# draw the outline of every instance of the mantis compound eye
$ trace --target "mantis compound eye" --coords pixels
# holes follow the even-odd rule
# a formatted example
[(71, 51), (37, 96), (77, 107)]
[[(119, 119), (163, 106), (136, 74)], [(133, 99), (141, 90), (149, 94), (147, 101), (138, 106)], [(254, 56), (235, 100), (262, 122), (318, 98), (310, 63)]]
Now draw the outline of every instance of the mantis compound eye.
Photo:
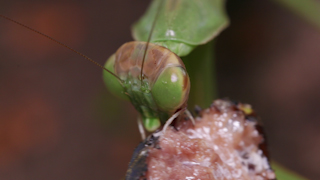
[(186, 71), (183, 67), (179, 66), (169, 66), (163, 70), (155, 82), (151, 91), (154, 100), (159, 108), (163, 110), (168, 112), (177, 110), (179, 108), (187, 101), (189, 93), (190, 86), (190, 82), (189, 77)]
[[(106, 85), (110, 92), (118, 97), (119, 97), (125, 100), (129, 100), (128, 96), (125, 94), (125, 90), (123, 86), (120, 84), (119, 80), (112, 75), (108, 72), (107, 71), (103, 71), (103, 79)], [(114, 69), (115, 58), (115, 54), (113, 54), (107, 61), (104, 66), (107, 69), (113, 73), (115, 72)]]

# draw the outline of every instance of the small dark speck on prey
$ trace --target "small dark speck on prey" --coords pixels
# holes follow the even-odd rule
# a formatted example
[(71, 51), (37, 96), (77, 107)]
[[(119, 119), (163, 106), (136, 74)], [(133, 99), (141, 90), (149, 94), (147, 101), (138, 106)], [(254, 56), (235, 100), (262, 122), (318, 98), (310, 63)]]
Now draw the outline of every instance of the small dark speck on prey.
[(200, 106), (196, 105), (195, 106), (194, 110), (197, 115), (199, 115), (199, 114), (202, 110), (202, 108)]

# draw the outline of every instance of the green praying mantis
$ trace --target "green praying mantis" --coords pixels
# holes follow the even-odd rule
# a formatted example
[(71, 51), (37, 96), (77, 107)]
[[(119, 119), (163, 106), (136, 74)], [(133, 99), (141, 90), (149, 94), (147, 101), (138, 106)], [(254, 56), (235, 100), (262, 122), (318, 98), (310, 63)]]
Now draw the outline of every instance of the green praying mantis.
[[(186, 105), (189, 96), (188, 87), (193, 85), (192, 76), (186, 64), (193, 62), (200, 62), (202, 55), (210, 52), (210, 48), (206, 47), (215, 36), (228, 25), (228, 19), (224, 11), (224, 0), (203, 0), (199, 1), (189, 0), (153, 0), (145, 15), (134, 25), (132, 30), (134, 39), (140, 42), (130, 42), (120, 47), (116, 54), (111, 56), (105, 65), (106, 70), (103, 71), (103, 77), (110, 90), (126, 99), (130, 99), (132, 103), (141, 114), (142, 122), (139, 130), (144, 128), (148, 131), (154, 131), (167, 122), (170, 122), (186, 110)], [(133, 50), (130, 55), (138, 58), (137, 63), (137, 67), (144, 70), (136, 71), (129, 77), (128, 73), (117, 67), (120, 63), (116, 62), (117, 53), (125, 51), (129, 50), (122, 50), (129, 47)], [(170, 64), (166, 63), (166, 68), (160, 68), (157, 76), (152, 77), (147, 75), (148, 71), (154, 71), (153, 66), (149, 58), (153, 49), (154, 49), (173, 58), (174, 63)], [(198, 54), (196, 60), (193, 53), (200, 48), (197, 46), (202, 46), (202, 54)], [(174, 83), (171, 79), (173, 73), (177, 77)], [(130, 86), (129, 81), (137, 84), (134, 86)], [(190, 74), (191, 84), (188, 81)], [(91, 59), (85, 56), (89, 61)], [(169, 96), (168, 92), (173, 94)], [(148, 95), (140, 95), (144, 93)], [(163, 82), (170, 82), (169, 84)], [(182, 62), (179, 57), (183, 60)]]
[[(161, 125), (166, 124), (163, 129), (165, 130), (172, 120), (182, 112), (184, 112), (193, 120), (192, 116), (186, 108), (189, 94), (190, 84), (189, 76), (183, 63), (179, 57), (186, 56), (199, 45), (209, 43), (228, 23), (228, 19), (224, 11), (224, 1), (216, 0), (204, 0), (200, 1), (186, 0), (154, 0), (145, 15), (133, 26), (132, 33), (136, 42), (132, 42), (122, 45), (115, 54), (110, 57), (105, 66), (110, 71), (115, 74), (104, 71), (103, 76), (106, 84), (110, 91), (125, 99), (129, 99), (142, 116), (142, 124), (139, 120), (139, 129), (143, 139), (145, 138), (144, 128), (150, 132), (157, 130)], [(199, 59), (193, 59), (194, 62)]]

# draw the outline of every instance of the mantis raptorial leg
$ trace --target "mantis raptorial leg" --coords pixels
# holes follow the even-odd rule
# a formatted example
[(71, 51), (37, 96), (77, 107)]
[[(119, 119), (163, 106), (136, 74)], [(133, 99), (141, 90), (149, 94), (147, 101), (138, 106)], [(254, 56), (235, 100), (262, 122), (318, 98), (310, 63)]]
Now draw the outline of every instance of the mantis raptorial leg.
[(143, 141), (146, 137), (146, 133), (144, 128), (143, 125), (141, 116), (139, 115), (137, 120), (138, 128), (142, 139)]

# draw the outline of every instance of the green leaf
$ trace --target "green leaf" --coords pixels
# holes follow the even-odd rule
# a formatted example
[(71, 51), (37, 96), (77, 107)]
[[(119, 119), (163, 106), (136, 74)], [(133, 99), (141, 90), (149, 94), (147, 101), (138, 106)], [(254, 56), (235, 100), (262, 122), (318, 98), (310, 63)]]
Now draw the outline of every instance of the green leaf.
[(276, 174), (277, 180), (307, 180), (307, 178), (305, 178), (287, 169), (275, 162), (271, 162), (272, 167), (274, 170)]

